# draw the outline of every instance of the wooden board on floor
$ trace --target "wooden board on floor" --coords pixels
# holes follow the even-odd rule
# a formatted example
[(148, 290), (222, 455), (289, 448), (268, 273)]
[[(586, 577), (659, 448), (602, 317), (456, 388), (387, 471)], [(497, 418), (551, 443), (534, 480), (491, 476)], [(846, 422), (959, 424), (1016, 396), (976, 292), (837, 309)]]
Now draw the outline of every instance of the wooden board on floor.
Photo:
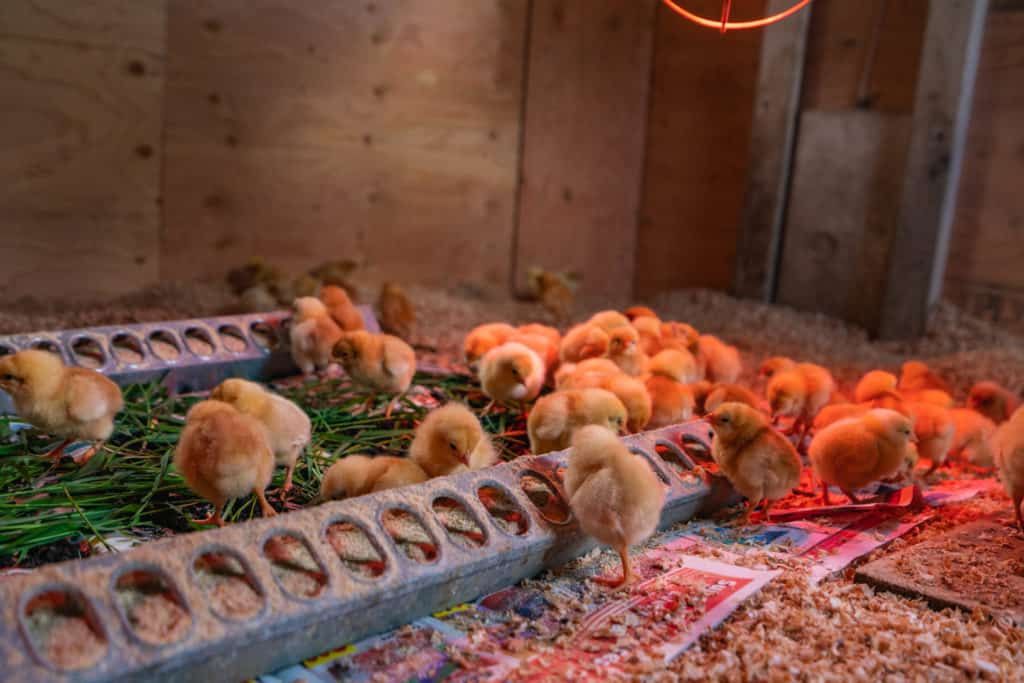
[(633, 280), (635, 239), (642, 178), (652, 42), (656, 0), (534, 0), (530, 33), (529, 80), (526, 98), (519, 222), (515, 260), (517, 286), (522, 289), (528, 267), (538, 266), (554, 270), (578, 271), (583, 277), (579, 292), (589, 295), (627, 296)]
[(1024, 624), (1024, 535), (1007, 523), (982, 521), (958, 527), (940, 537), (908, 548), (865, 565), (857, 570), (855, 580), (868, 583), (882, 589), (924, 599), (937, 608), (956, 607), (970, 612), (979, 609), (994, 616), (1009, 619), (1019, 625)]
[(105, 0), (84, 3), (55, 0), (5, 0), (0, 3), (0, 191), (0, 289), (8, 299), (27, 295), (53, 299), (88, 299), (128, 292), (156, 281), (158, 272), (159, 194), (165, 15), (163, 1)]
[[(636, 296), (649, 297), (660, 291), (689, 287), (729, 289), (733, 283), (735, 257), (750, 158), (751, 133), (762, 38), (762, 31), (737, 31), (724, 34), (694, 25), (661, 5), (658, 16), (644, 174), (643, 199), (637, 236)], [(764, 0), (744, 4), (744, 16), (762, 16)]]
[(459, 0), (347, 2), (293, 2), (289, 0), (199, 0), (170, 4), (165, 189), (162, 274), (169, 277), (215, 276), (256, 254), (295, 272), (327, 259), (353, 258), (383, 277), (435, 285), (469, 282), (507, 286), (513, 237), (527, 2), (511, 0)]

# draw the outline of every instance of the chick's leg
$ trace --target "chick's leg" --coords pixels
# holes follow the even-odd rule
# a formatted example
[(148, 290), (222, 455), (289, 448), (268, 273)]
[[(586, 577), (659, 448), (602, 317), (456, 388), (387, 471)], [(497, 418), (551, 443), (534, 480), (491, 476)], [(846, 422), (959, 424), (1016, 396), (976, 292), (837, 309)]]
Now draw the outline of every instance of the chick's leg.
[(850, 490), (844, 489), (846, 488), (841, 488), (842, 491), (847, 497), (852, 504), (860, 504), (862, 501)]
[(263, 517), (272, 517), (277, 515), (277, 513), (269, 503), (265, 496), (265, 492), (261, 489), (257, 488), (252, 492), (256, 495), (260, 505)]
[(821, 496), (823, 505), (829, 506), (831, 503), (829, 496), (828, 487), (828, 483), (823, 479), (820, 480), (822, 490), (822, 494)]
[(59, 461), (63, 456), (63, 450), (73, 441), (70, 439), (66, 439), (55, 448), (43, 456), (55, 461)]
[(1013, 496), (1013, 501), (1016, 519), (1018, 527), (1024, 533), (1024, 516), (1022, 516), (1021, 506), (1024, 501), (1024, 492), (1018, 493)]
[(208, 517), (198, 520), (194, 520), (194, 524), (199, 525), (215, 525), (219, 527), (224, 527), (225, 523), (221, 516), (222, 505), (216, 505), (213, 513), (211, 513)]
[(763, 518), (762, 523), (766, 524), (770, 523), (770, 512), (773, 502), (773, 501), (766, 498), (762, 500), (763, 508)]
[(102, 441), (95, 444), (80, 455), (75, 458), (76, 464), (83, 465), (89, 462), (102, 448), (106, 443)]
[(617, 549), (619, 555), (622, 568), (622, 575), (620, 578), (604, 577), (593, 577), (593, 582), (615, 588), (627, 585), (635, 580), (635, 575), (632, 570), (632, 565), (630, 556), (628, 546), (624, 545)]

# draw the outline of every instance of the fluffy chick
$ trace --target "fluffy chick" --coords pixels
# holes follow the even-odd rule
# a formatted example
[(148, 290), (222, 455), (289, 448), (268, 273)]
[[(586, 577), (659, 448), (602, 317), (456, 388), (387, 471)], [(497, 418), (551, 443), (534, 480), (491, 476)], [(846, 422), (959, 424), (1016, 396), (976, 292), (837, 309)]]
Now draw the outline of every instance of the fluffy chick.
[(602, 375), (608, 375), (621, 374), (621, 369), (613, 362), (607, 358), (592, 358), (576, 363), (567, 363), (561, 365), (555, 375), (555, 385), (557, 389), (573, 388), (572, 385), (584, 377), (591, 374)]
[(560, 390), (539, 399), (533, 407), (528, 419), (527, 424), (532, 453), (539, 454), (565, 449), (569, 446), (574, 432), (584, 425), (598, 425), (617, 433), (622, 431), (627, 421), (626, 407), (612, 392), (597, 388)]
[(584, 532), (611, 547), (619, 554), (622, 566), (622, 578), (617, 580), (597, 580), (615, 586), (627, 584), (634, 580), (629, 553), (629, 547), (646, 539), (657, 529), (666, 491), (644, 457), (634, 455), (610, 430), (593, 424), (579, 429), (573, 437), (565, 479), (565, 487), (571, 508)]
[(416, 321), (415, 309), (401, 286), (393, 282), (387, 282), (382, 285), (378, 299), (377, 308), (380, 318), (381, 329), (385, 332), (407, 340), (411, 338), (413, 328)]
[(290, 400), (267, 390), (259, 384), (241, 379), (233, 378), (224, 381), (211, 392), (210, 398), (228, 403), (244, 414), (256, 418), (266, 429), (276, 465), (286, 467), (286, 477), (281, 491), (286, 492), (291, 491), (293, 474), (299, 457), (311, 440), (311, 421), (301, 408)]
[(292, 358), (306, 376), (326, 369), (331, 361), (331, 351), (342, 335), (342, 330), (331, 317), (327, 308), (321, 301), (313, 297), (300, 297), (293, 302), (294, 315), (290, 331), (291, 351)]
[[(27, 350), (0, 357), (0, 389), (9, 394), (21, 419), (46, 433), (62, 438), (63, 442), (46, 455), (55, 459), (62, 457), (64, 448), (75, 440), (104, 441), (113, 433), (115, 415), (123, 408), (122, 394), (119, 386), (100, 373), (90, 369), (65, 366), (61, 358), (53, 353), (40, 350)], [(79, 463), (87, 462), (100, 447), (98, 443), (77, 459)]]
[(563, 337), (560, 347), (560, 359), (562, 363), (576, 363), (591, 358), (602, 357), (607, 354), (610, 342), (609, 334), (599, 326), (589, 323), (583, 323), (572, 328)]
[(341, 287), (334, 285), (324, 285), (319, 292), (319, 298), (326, 308), (330, 316), (343, 331), (351, 331), (360, 330), (365, 328), (363, 317), (361, 313), (351, 300), (347, 292)]
[(430, 478), (489, 467), (497, 462), (497, 456), (490, 439), (477, 418), (465, 405), (450, 403), (429, 413), (416, 430), (408, 455), (423, 468)]
[(532, 294), (553, 317), (560, 323), (568, 321), (572, 311), (574, 299), (574, 281), (568, 277), (556, 273), (548, 272), (535, 267), (528, 272), (528, 283)]
[(985, 469), (991, 469), (994, 465), (994, 455), (990, 445), (990, 440), (996, 429), (995, 423), (973, 410), (960, 408), (950, 410), (948, 414), (954, 425), (955, 431), (953, 442), (949, 452), (949, 457), (961, 457), (974, 466)]
[(853, 491), (876, 481), (893, 476), (903, 467), (908, 458), (908, 450), (914, 438), (913, 424), (909, 418), (892, 410), (873, 409), (861, 416), (841, 420), (816, 433), (809, 447), (809, 458), (816, 475), (821, 482), (823, 503), (829, 504), (828, 485), (837, 485), (852, 502), (859, 503)]
[(801, 468), (800, 458), (791, 443), (773, 428), (762, 413), (742, 403), (728, 402), (719, 406), (706, 417), (715, 434), (712, 444), (712, 457), (737, 491), (747, 497), (748, 503), (741, 524), (749, 524), (751, 514), (759, 504), (764, 503), (764, 520), (768, 520), (770, 509), (773, 502), (786, 496), (799, 484)]
[(221, 514), (228, 501), (253, 493), (257, 496), (264, 518), (277, 514), (267, 501), (264, 492), (270, 482), (274, 466), (274, 458), (265, 428), (256, 418), (242, 413), (229, 404), (215, 400), (206, 400), (194, 405), (186, 415), (186, 423), (178, 442), (174, 455), (174, 465), (191, 489), (214, 505), (214, 512), (207, 518), (195, 523), (225, 526)]
[(1021, 508), (1024, 500), (1024, 408), (1018, 408), (1007, 421), (1000, 425), (992, 439), (995, 460), (1003, 485), (1013, 502), (1015, 516), (1019, 529), (1024, 533), (1024, 519)]
[(562, 336), (558, 329), (550, 326), (536, 323), (532, 323), (519, 326), (516, 333), (543, 336), (557, 349), (560, 345)]
[(407, 391), (411, 383), (416, 367), (416, 357), (413, 348), (397, 337), (385, 334), (373, 334), (363, 330), (345, 333), (334, 347), (334, 355), (354, 382), (376, 392), (400, 395)]
[(636, 433), (643, 430), (650, 420), (652, 412), (652, 400), (643, 382), (637, 378), (626, 375), (621, 372), (615, 373), (585, 372), (575, 374), (570, 382), (565, 383), (568, 388), (578, 389), (589, 388), (600, 388), (611, 392), (617, 396), (627, 410), (628, 418), (626, 425), (629, 433)]
[(689, 351), (676, 349), (665, 349), (650, 358), (647, 367), (647, 371), (651, 376), (658, 375), (679, 382), (687, 384), (695, 382), (699, 379), (699, 372), (697, 360)]
[(783, 356), (772, 356), (765, 360), (760, 367), (758, 374), (761, 378), (769, 379), (778, 372), (793, 369), (797, 364), (794, 360)]
[(932, 404), (916, 402), (906, 402), (905, 407), (910, 413), (917, 442), (917, 449), (921, 457), (931, 459), (931, 465), (925, 475), (930, 474), (945, 462), (952, 446), (955, 435), (955, 425), (949, 414), (948, 410)]
[(518, 342), (511, 341), (489, 351), (481, 361), (479, 374), (483, 393), (494, 401), (523, 403), (534, 400), (539, 395), (545, 379), (545, 363), (532, 349)]
[(658, 316), (655, 311), (648, 307), (639, 305), (635, 305), (626, 309), (623, 313), (630, 321), (635, 322), (637, 318), (645, 317), (660, 321)]
[(983, 415), (997, 424), (1005, 422), (1016, 410), (1019, 404), (1019, 400), (1017, 396), (1005, 388), (994, 382), (984, 381), (974, 384), (971, 388), (968, 396), (967, 407)]
[(631, 376), (640, 376), (646, 371), (647, 357), (639, 346), (639, 339), (638, 332), (631, 326), (613, 328), (609, 333), (609, 339), (608, 358), (614, 362), (622, 371)]
[(792, 369), (775, 372), (768, 383), (766, 393), (773, 419), (784, 417), (795, 418), (790, 433), (800, 430), (799, 438), (801, 443), (811, 427), (818, 412), (828, 404), (835, 387), (835, 383), (829, 371), (822, 367), (811, 363), (802, 363), (793, 365)]
[[(714, 384), (705, 380), (702, 380), (688, 384), (694, 397), (696, 414), (702, 416), (709, 412), (706, 407), (706, 402), (710, 395), (716, 388)], [(757, 397), (751, 391), (751, 395), (754, 396), (754, 400), (757, 401)], [(719, 406), (723, 401), (719, 401)]]
[(684, 422), (693, 417), (695, 406), (695, 400), (690, 386), (659, 375), (652, 375), (644, 382), (652, 403), (652, 410), (651, 417), (646, 427), (650, 430)]
[(417, 462), (407, 458), (386, 456), (370, 457), (364, 455), (352, 454), (337, 460), (325, 473), (321, 481), (320, 501), (337, 500), (356, 497), (379, 491), (425, 482), (428, 478), (427, 474)]
[(872, 409), (869, 404), (846, 403), (829, 405), (820, 410), (813, 423), (814, 429), (819, 431), (841, 420), (852, 418), (858, 418), (862, 416)]
[(530, 348), (542, 361), (545, 375), (553, 374), (559, 363), (559, 345), (548, 332), (534, 331), (524, 331), (521, 327), (506, 342), (514, 342)]
[(618, 327), (626, 327), (630, 326), (630, 320), (623, 314), (613, 310), (605, 310), (595, 314), (590, 318), (588, 322), (599, 327), (608, 332)]
[(660, 333), (661, 349), (670, 348), (689, 351), (696, 357), (699, 352), (699, 332), (689, 324), (673, 321), (661, 322)]
[(707, 413), (714, 412), (721, 404), (733, 402), (744, 404), (757, 410), (761, 409), (762, 403), (758, 396), (752, 391), (741, 385), (725, 383), (711, 386), (703, 402), (703, 411)]
[(480, 359), (490, 350), (508, 341), (517, 331), (515, 327), (505, 323), (490, 323), (477, 326), (464, 338), (463, 346), (464, 355), (467, 363), (473, 371), (477, 371)]
[(894, 393), (897, 388), (898, 380), (896, 376), (891, 373), (879, 370), (872, 370), (861, 377), (854, 390), (854, 400), (858, 403), (865, 403)]
[(732, 383), (737, 381), (742, 370), (742, 365), (738, 349), (723, 342), (713, 335), (701, 335), (698, 340), (698, 361), (705, 369), (705, 375), (707, 379), (720, 383)]
[(648, 316), (643, 316), (632, 319), (632, 324), (638, 335), (640, 349), (648, 356), (653, 356), (662, 350), (661, 337), (661, 321), (656, 318)]
[(897, 389), (907, 392), (914, 392), (931, 389), (948, 393), (950, 390), (948, 384), (940, 377), (930, 369), (928, 365), (920, 361), (913, 360), (903, 363)]

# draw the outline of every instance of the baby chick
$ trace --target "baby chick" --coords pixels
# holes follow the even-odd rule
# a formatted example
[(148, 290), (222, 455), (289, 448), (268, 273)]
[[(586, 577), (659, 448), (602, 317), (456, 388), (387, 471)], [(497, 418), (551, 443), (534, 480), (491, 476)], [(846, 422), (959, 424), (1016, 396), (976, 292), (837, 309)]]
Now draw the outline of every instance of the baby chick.
[(792, 369), (775, 372), (769, 381), (766, 392), (773, 420), (783, 417), (791, 417), (795, 420), (789, 433), (799, 432), (799, 439), (798, 443), (802, 443), (818, 412), (828, 404), (835, 387), (835, 383), (829, 371), (822, 367), (811, 363), (801, 363), (793, 366)]
[(256, 495), (265, 518), (277, 514), (267, 501), (264, 492), (270, 481), (274, 466), (274, 458), (265, 428), (256, 418), (243, 414), (229, 404), (215, 400), (206, 400), (194, 405), (187, 413), (185, 427), (179, 439), (174, 455), (174, 465), (191, 489), (214, 505), (215, 510), (209, 517), (195, 523), (225, 526), (220, 514), (229, 501), (252, 493)]
[(697, 361), (689, 351), (676, 349), (665, 349), (650, 358), (647, 367), (647, 372), (652, 375), (658, 375), (679, 382), (687, 384), (695, 382), (699, 379), (699, 373)]
[(665, 497), (664, 488), (644, 457), (632, 454), (614, 433), (600, 425), (583, 426), (574, 435), (565, 478), (565, 488), (572, 511), (584, 532), (611, 547), (619, 554), (622, 566), (622, 577), (618, 580), (596, 580), (614, 586), (627, 585), (635, 579), (629, 553), (630, 546), (646, 540), (657, 528)]
[(931, 389), (949, 393), (949, 385), (930, 369), (928, 365), (920, 361), (913, 360), (903, 363), (897, 389), (906, 392), (914, 392)]
[(350, 297), (357, 298), (356, 288), (350, 283), (349, 278), (358, 267), (358, 263), (349, 259), (325, 261), (309, 271), (310, 275), (326, 285), (335, 285), (344, 289)]
[(661, 349), (670, 348), (685, 350), (697, 356), (699, 352), (699, 340), (700, 336), (696, 329), (685, 323), (669, 321), (661, 323), (660, 333)]
[(430, 478), (489, 467), (497, 462), (497, 456), (490, 439), (477, 418), (468, 408), (461, 404), (451, 403), (430, 412), (416, 430), (409, 452), (409, 457), (419, 464)]
[[(379, 392), (394, 395), (404, 394), (409, 388), (416, 369), (416, 358), (414, 350), (405, 342), (397, 337), (385, 334), (373, 334), (363, 330), (343, 334), (334, 347), (334, 354), (339, 360), (346, 372), (354, 382), (367, 388), (375, 394)], [(385, 412), (390, 417), (391, 403)]]
[(534, 335), (538, 335), (546, 338), (557, 350), (560, 345), (562, 337), (560, 332), (556, 328), (542, 324), (532, 323), (519, 326), (516, 331), (521, 334)]
[(478, 326), (472, 330), (466, 337), (463, 344), (464, 355), (467, 363), (475, 373), (480, 360), (487, 352), (509, 340), (517, 331), (515, 327), (505, 323), (491, 323)]
[(613, 328), (609, 333), (608, 358), (614, 362), (625, 373), (632, 376), (638, 376), (645, 373), (647, 357), (639, 347), (639, 337), (637, 331), (631, 326)]
[(990, 440), (996, 429), (996, 424), (984, 416), (970, 409), (959, 408), (950, 410), (948, 414), (955, 427), (955, 432), (953, 442), (949, 452), (950, 457), (963, 456), (967, 462), (979, 468), (990, 469), (994, 466), (994, 455), (990, 446)]
[(363, 317), (361, 313), (351, 300), (347, 292), (341, 287), (334, 285), (324, 285), (319, 292), (319, 298), (326, 308), (330, 316), (342, 331), (352, 331), (365, 329)]
[(530, 348), (517, 342), (511, 341), (489, 351), (482, 359), (479, 372), (483, 393), (494, 401), (505, 402), (517, 402), (522, 407), (525, 402), (532, 401), (540, 394), (545, 378), (545, 365), (541, 358)]
[(809, 447), (809, 458), (816, 475), (822, 483), (822, 500), (829, 505), (828, 486), (836, 484), (853, 503), (860, 503), (853, 491), (876, 481), (893, 476), (903, 467), (908, 458), (908, 450), (914, 438), (913, 426), (910, 419), (892, 410), (874, 409), (859, 417), (841, 420), (816, 433)]
[(278, 269), (268, 264), (262, 258), (253, 258), (238, 268), (230, 270), (227, 275), (227, 281), (234, 294), (239, 295), (250, 288), (262, 285), (268, 288), (280, 279), (281, 275)]
[(642, 431), (650, 420), (652, 412), (652, 401), (644, 383), (637, 378), (626, 375), (621, 372), (608, 374), (588, 372), (575, 374), (570, 382), (565, 383), (567, 387), (575, 389), (592, 388), (601, 388), (615, 394), (626, 408), (628, 416), (627, 428), (630, 433), (636, 433)]
[(568, 331), (563, 338), (560, 347), (560, 359), (562, 363), (576, 363), (589, 358), (602, 357), (607, 354), (610, 342), (609, 334), (599, 326), (589, 323), (585, 323), (575, 326)]
[(845, 404), (839, 404), (829, 405), (820, 410), (813, 423), (814, 429), (819, 431), (841, 420), (849, 418), (858, 418), (862, 416), (872, 409), (871, 404), (864, 404), (849, 403)]
[(736, 348), (725, 343), (713, 335), (701, 335), (698, 340), (698, 351), (696, 355), (699, 363), (705, 368), (705, 377), (712, 381), (720, 383), (732, 383), (737, 381), (742, 370), (740, 355)]
[(691, 387), (660, 375), (652, 375), (646, 380), (645, 385), (652, 402), (652, 410), (651, 417), (646, 427), (650, 430), (684, 422), (693, 417), (695, 402)]
[(302, 297), (295, 300), (293, 304), (294, 316), (290, 331), (291, 351), (292, 357), (304, 375), (310, 375), (327, 368), (331, 361), (331, 351), (342, 335), (342, 331), (330, 316), (326, 306), (315, 297)]
[(379, 491), (425, 482), (429, 477), (416, 461), (406, 458), (386, 456), (370, 457), (364, 455), (354, 454), (339, 459), (326, 471), (321, 481), (320, 501), (337, 500), (356, 497)]
[(210, 398), (228, 403), (244, 414), (256, 418), (266, 429), (276, 465), (286, 467), (286, 476), (281, 495), (291, 490), (293, 474), (299, 457), (311, 439), (311, 421), (301, 408), (291, 401), (267, 390), (257, 383), (241, 379), (233, 378), (224, 381), (211, 392)]
[(0, 389), (9, 394), (20, 417), (34, 427), (65, 440), (47, 455), (57, 461), (62, 457), (64, 448), (75, 440), (100, 441), (78, 458), (79, 463), (87, 462), (111, 434), (114, 427), (114, 417), (124, 407), (120, 387), (96, 370), (65, 366), (61, 358), (56, 354), (40, 350), (26, 350), (0, 357)]
[(788, 440), (771, 427), (766, 417), (758, 411), (742, 403), (729, 402), (721, 405), (706, 417), (715, 434), (712, 444), (712, 457), (737, 491), (747, 497), (748, 504), (742, 519), (742, 525), (749, 524), (751, 513), (763, 500), (764, 518), (767, 522), (772, 503), (788, 495), (799, 483), (802, 464), (796, 451)]
[(652, 318), (660, 322), (659, 317), (653, 310), (645, 306), (635, 305), (626, 309), (623, 313), (630, 321), (635, 322), (637, 318), (645, 317)]
[(630, 327), (630, 320), (623, 314), (613, 310), (605, 310), (595, 314), (589, 319), (589, 323), (595, 325), (608, 332), (618, 327)]
[(573, 433), (580, 427), (592, 424), (602, 426), (616, 433), (621, 432), (627, 421), (627, 412), (622, 402), (611, 392), (597, 388), (560, 390), (539, 399), (530, 413), (527, 424), (532, 453), (537, 455), (567, 448), (570, 444)]
[(545, 271), (538, 268), (531, 268), (528, 273), (528, 283), (532, 294), (553, 317), (560, 323), (567, 322), (571, 314), (574, 300), (574, 287), (575, 283), (570, 277)]
[(992, 439), (992, 445), (998, 470), (1005, 489), (1012, 499), (1017, 523), (1020, 531), (1024, 533), (1024, 519), (1021, 508), (1024, 500), (1024, 408), (1018, 408), (1008, 420), (1000, 425)]
[(997, 424), (1004, 422), (1012, 415), (1019, 405), (1019, 400), (1016, 395), (998, 384), (990, 381), (983, 381), (973, 385), (969, 393), (967, 404), (969, 408), (985, 416)]
[(559, 346), (557, 342), (553, 342), (550, 334), (538, 332), (524, 332), (521, 327), (505, 343), (514, 342), (530, 349), (538, 356), (542, 363), (542, 374), (543, 378), (553, 374), (559, 363)]
[[(705, 380), (701, 380), (688, 385), (694, 397), (696, 414), (702, 416), (709, 412), (706, 408), (706, 401), (715, 388), (714, 384)], [(755, 395), (753, 400), (758, 401)], [(726, 401), (720, 401), (719, 403)]]
[(653, 356), (662, 350), (661, 335), (661, 321), (656, 318), (647, 316), (643, 316), (632, 319), (632, 324), (638, 334), (640, 350), (649, 356)]
[(411, 338), (412, 331), (416, 321), (415, 309), (399, 284), (392, 282), (382, 284), (377, 304), (377, 308), (380, 318), (381, 329), (385, 332), (407, 340)]
[(861, 377), (854, 390), (854, 400), (858, 403), (865, 403), (885, 396), (894, 394), (897, 388), (898, 380), (895, 375), (881, 370), (872, 370)]
[(622, 374), (621, 369), (613, 362), (607, 358), (590, 358), (577, 363), (568, 363), (560, 365), (555, 375), (555, 385), (557, 389), (573, 388), (573, 384), (588, 375), (607, 375)]
[(905, 406), (913, 420), (913, 427), (917, 442), (917, 449), (921, 457), (931, 459), (931, 465), (925, 476), (929, 475), (945, 462), (953, 443), (955, 432), (955, 425), (949, 415), (948, 410), (932, 404), (917, 402), (907, 402)]
[(758, 396), (742, 385), (725, 383), (711, 386), (703, 402), (703, 413), (711, 413), (724, 403), (736, 402), (745, 404), (756, 410), (761, 410), (762, 403)]

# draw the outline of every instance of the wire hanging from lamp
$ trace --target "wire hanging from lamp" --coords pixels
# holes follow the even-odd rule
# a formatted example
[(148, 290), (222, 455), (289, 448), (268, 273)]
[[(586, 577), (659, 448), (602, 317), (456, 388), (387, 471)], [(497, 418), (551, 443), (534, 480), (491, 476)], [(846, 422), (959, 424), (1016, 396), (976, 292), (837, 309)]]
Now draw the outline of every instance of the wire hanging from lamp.
[(710, 28), (719, 28), (722, 33), (728, 30), (740, 30), (764, 27), (782, 20), (810, 4), (811, 0), (797, 0), (793, 6), (774, 15), (755, 20), (736, 22), (730, 20), (732, 0), (723, 0), (721, 17), (718, 21), (698, 15), (686, 9), (679, 4), (682, 0), (663, 0), (664, 4), (680, 15), (699, 25)]

